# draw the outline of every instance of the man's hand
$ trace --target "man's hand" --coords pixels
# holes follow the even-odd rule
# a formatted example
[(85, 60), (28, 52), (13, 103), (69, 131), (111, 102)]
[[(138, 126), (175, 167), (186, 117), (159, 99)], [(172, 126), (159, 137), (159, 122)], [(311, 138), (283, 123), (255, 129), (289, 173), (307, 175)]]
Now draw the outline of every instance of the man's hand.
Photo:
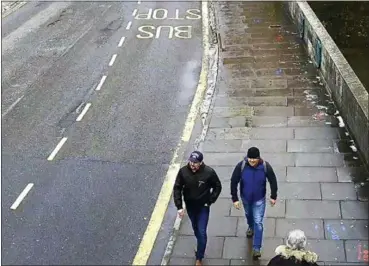
[(240, 209), (241, 206), (239, 201), (234, 202), (233, 204), (236, 209)]
[(269, 200), (272, 207), (273, 206), (276, 204), (276, 200), (272, 199)]
[(181, 219), (184, 215), (184, 211), (185, 210), (181, 209), (179, 210), (178, 211), (178, 215)]

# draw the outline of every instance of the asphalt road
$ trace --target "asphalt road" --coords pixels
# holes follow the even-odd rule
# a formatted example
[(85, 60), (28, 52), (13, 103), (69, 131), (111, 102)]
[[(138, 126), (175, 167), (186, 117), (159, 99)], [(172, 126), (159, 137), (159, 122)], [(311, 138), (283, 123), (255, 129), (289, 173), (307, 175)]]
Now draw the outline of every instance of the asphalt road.
[[(30, 2), (2, 21), (2, 238), (2, 263), (23, 265), (38, 264), (131, 264), (147, 225), (169, 163), (180, 136), (199, 78), (202, 54), (201, 35), (201, 19), (193, 14), (200, 14), (201, 3), (192, 2), (50, 2), (34, 3)], [(136, 19), (136, 15), (146, 12), (151, 8), (158, 18), (166, 12), (153, 10), (163, 8), (168, 10), (168, 17), (182, 18), (188, 9), (198, 9), (187, 13), (192, 19)], [(154, 30), (159, 26), (192, 26), (192, 37), (184, 40), (185, 33), (175, 34), (170, 40), (170, 28), (164, 27), (157, 39)], [(16, 210), (9, 209), (28, 183), (35, 184)], [(67, 140), (52, 160), (46, 160), (63, 138)], [(88, 103), (90, 106), (81, 121), (76, 121)], [(95, 90), (105, 74), (106, 78), (99, 90)], [(138, 33), (143, 37), (152, 36), (144, 31), (154, 33), (152, 38), (137, 38)]]

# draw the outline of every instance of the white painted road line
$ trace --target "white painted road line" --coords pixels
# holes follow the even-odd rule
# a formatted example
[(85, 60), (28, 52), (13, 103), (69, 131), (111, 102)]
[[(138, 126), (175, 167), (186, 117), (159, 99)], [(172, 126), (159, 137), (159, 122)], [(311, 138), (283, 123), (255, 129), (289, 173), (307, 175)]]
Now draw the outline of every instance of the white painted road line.
[(126, 30), (129, 30), (132, 24), (132, 21), (129, 21), (127, 25)]
[(26, 196), (31, 189), (34, 185), (33, 183), (29, 183), (21, 193), (13, 204), (10, 208), (13, 210), (16, 210), (18, 206), (19, 206), (22, 201)]
[(104, 75), (101, 80), (97, 87), (96, 88), (97, 91), (99, 91), (104, 83), (107, 77), (108, 76)]
[(58, 152), (67, 140), (67, 138), (65, 137), (63, 138), (62, 138), (60, 142), (58, 144), (54, 150), (47, 159), (47, 160), (52, 161)]
[(76, 121), (81, 121), (83, 117), (87, 112), (91, 105), (91, 103), (87, 103), (80, 115), (77, 117)]
[(114, 54), (111, 59), (109, 63), (109, 66), (112, 66), (113, 65), (115, 60), (117, 56), (117, 54)]
[(136, 16), (138, 10), (136, 9), (135, 8), (132, 14), (133, 17)]
[(123, 44), (125, 40), (125, 37), (122, 37), (119, 42), (118, 47), (121, 47)]
[(3, 117), (13, 109), (23, 98), (25, 96), (23, 95), (17, 99), (14, 103), (10, 105), (6, 111), (2, 114), (2, 118)]

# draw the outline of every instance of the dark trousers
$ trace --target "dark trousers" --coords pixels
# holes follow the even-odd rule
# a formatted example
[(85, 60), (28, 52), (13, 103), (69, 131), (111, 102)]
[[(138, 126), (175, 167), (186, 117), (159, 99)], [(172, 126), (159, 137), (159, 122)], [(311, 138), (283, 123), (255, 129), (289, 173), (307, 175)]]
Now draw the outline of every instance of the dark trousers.
[(197, 240), (197, 244), (196, 259), (201, 261), (204, 257), (206, 247), (207, 243), (207, 227), (209, 218), (210, 208), (209, 206), (202, 206), (204, 207), (196, 208), (188, 208), (187, 211), (189, 217), (191, 221), (194, 234)]

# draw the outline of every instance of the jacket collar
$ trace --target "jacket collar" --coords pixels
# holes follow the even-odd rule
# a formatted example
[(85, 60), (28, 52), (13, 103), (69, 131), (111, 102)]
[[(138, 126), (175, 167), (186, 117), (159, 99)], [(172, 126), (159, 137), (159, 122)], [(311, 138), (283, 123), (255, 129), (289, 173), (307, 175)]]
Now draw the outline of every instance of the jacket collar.
[(276, 255), (279, 255), (287, 259), (293, 257), (298, 261), (305, 261), (309, 263), (316, 263), (318, 259), (318, 255), (315, 253), (310, 251), (304, 250), (295, 250), (291, 249), (285, 245), (281, 245), (277, 247), (275, 251)]

